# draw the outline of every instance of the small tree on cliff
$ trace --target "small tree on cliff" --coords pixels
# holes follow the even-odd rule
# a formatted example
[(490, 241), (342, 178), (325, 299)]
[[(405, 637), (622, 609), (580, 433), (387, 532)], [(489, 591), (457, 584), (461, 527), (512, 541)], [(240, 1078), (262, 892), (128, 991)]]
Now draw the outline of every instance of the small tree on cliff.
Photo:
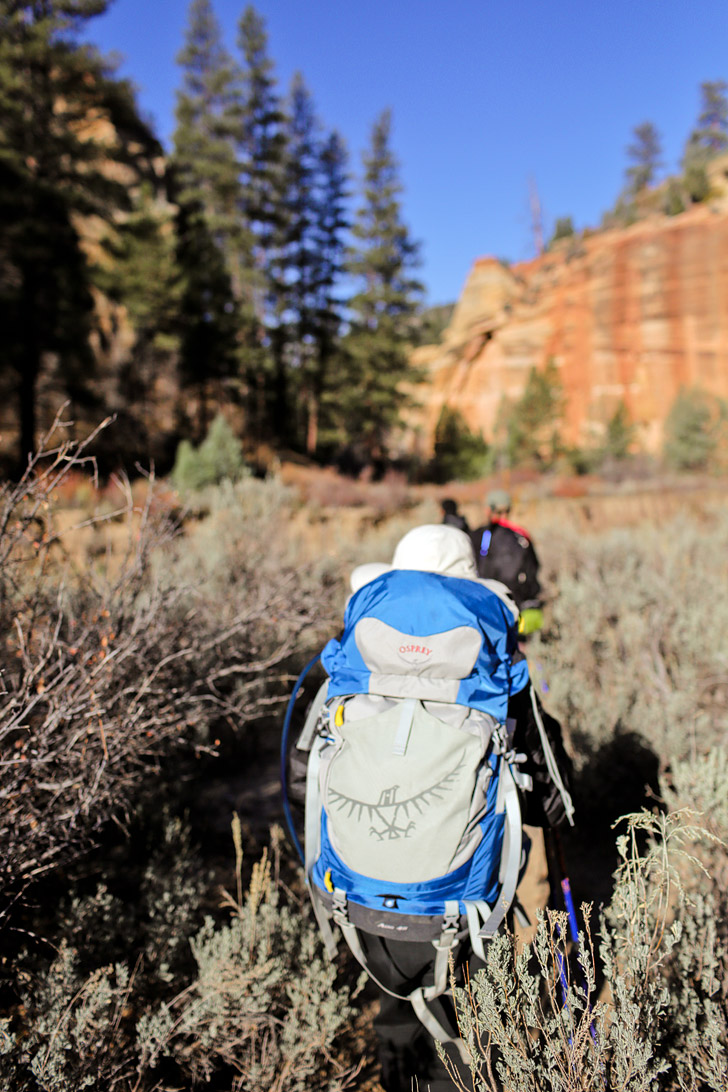
[(636, 428), (630, 418), (629, 411), (624, 401), (620, 401), (617, 407), (607, 423), (602, 454), (604, 458), (620, 461), (626, 459), (629, 454), (630, 448), (635, 438)]
[(399, 166), (391, 148), (391, 113), (386, 109), (373, 125), (370, 149), (364, 155), (364, 201), (357, 212), (353, 232), (356, 241), (349, 263), (349, 270), (359, 283), (359, 290), (351, 301), (351, 331), (345, 342), (346, 365), (340, 392), (341, 417), (350, 440), (361, 445), (370, 458), (380, 458), (385, 454), (387, 437), (407, 399), (403, 386), (406, 380), (415, 378), (408, 362), (411, 318), (416, 314), (423, 287), (411, 274), (419, 263), (418, 246), (412, 239), (401, 216)]
[(486, 474), (492, 461), (488, 445), (480, 432), (472, 431), (459, 411), (443, 405), (435, 430), (433, 458), (430, 465), (430, 475), (434, 481), (442, 483), (457, 479), (462, 481), (475, 479)]
[(573, 219), (570, 215), (557, 218), (555, 222), (553, 233), (547, 245), (547, 249), (550, 249), (554, 243), (562, 239), (574, 237), (575, 231)]
[(535, 463), (541, 466), (548, 465), (559, 451), (559, 425), (563, 414), (565, 399), (555, 360), (551, 357), (541, 372), (535, 366), (531, 369), (523, 392), (510, 411), (506, 424), (506, 452), (510, 464)]
[(627, 147), (627, 154), (631, 164), (626, 170), (628, 192), (636, 195), (655, 183), (658, 171), (662, 165), (662, 147), (659, 133), (655, 125), (649, 121), (645, 121), (633, 129), (633, 140)]
[(696, 126), (688, 137), (683, 158), (683, 174), (685, 187), (691, 200), (697, 202), (706, 200), (709, 192), (707, 165), (712, 158), (728, 149), (728, 82), (720, 81), (706, 81), (701, 84), (701, 107)]

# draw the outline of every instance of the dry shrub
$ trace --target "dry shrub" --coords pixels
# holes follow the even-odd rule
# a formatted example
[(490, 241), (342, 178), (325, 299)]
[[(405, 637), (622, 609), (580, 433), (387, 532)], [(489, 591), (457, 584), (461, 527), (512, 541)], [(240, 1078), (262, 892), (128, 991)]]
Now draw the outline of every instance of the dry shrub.
[(237, 731), (281, 699), (282, 683), (274, 681), (303, 634), (310, 635), (328, 611), (321, 571), (305, 576), (288, 564), (273, 532), (275, 505), (264, 491), (236, 507), (239, 496), (225, 494), (188, 540), (152, 504), (154, 482), (150, 478), (143, 507), (129, 501), (113, 518), (125, 521), (126, 544), (80, 569), (58, 533), (54, 499), (67, 473), (88, 467), (87, 447), (49, 440), (18, 485), (5, 487), (0, 495), (0, 614), (5, 638), (0, 654), (3, 688), (0, 698), (0, 737), (2, 741), (0, 833), (5, 849), (0, 878), (0, 921), (29, 884), (87, 848), (110, 819), (125, 820), (145, 786), (149, 788), (164, 769), (174, 768), (172, 755), (209, 751), (222, 730)]
[[(627, 832), (618, 839), (620, 861), (613, 900), (601, 917), (599, 954), (608, 988), (601, 996), (597, 990), (597, 961), (588, 905), (581, 908), (584, 920), (576, 962), (567, 945), (565, 915), (553, 911), (541, 916), (533, 943), (519, 951), (512, 936), (497, 936), (488, 947), (486, 968), (475, 975), (466, 989), (455, 990), (460, 1027), (472, 1059), (473, 1087), (480, 1092), (592, 1092), (722, 1092), (728, 1080), (728, 1010), (721, 984), (725, 981), (726, 954), (717, 937), (718, 919), (714, 885), (703, 874), (702, 893), (696, 894), (687, 880), (703, 873), (695, 863), (695, 846), (717, 843), (689, 812), (656, 816), (644, 812), (629, 818)], [(453, 1080), (463, 1090), (466, 1086), (453, 1073)]]
[(243, 895), (240, 874), (242, 848), (239, 824), (233, 824), (237, 853), (237, 895), (223, 894), (223, 904), (230, 917), (222, 924), (209, 917), (191, 944), (198, 971), (189, 986), (173, 1000), (139, 1022), (138, 1035), (142, 1067), (155, 1068), (163, 1058), (171, 1058), (197, 1084), (223, 1072), (231, 1074), (233, 1092), (262, 1087), (275, 1092), (334, 1091), (348, 1086), (358, 1067), (338, 1060), (331, 1051), (335, 1038), (345, 1030), (353, 1016), (346, 989), (335, 985), (336, 969), (324, 955), (308, 910), (283, 898), (274, 877), (278, 872), (277, 848), (282, 832), (273, 832), (273, 863), (266, 853), (255, 866), (247, 893)]
[[(50, 439), (17, 486), (7, 485), (0, 496), (0, 609), (6, 637), (0, 653), (4, 690), (0, 703), (0, 737), (2, 741), (0, 832), (6, 851), (0, 876), (0, 919), (16, 958), (3, 964), (0, 1031), (0, 1082), (6, 1087), (54, 1092), (86, 1087), (128, 1090), (180, 1085), (209, 1070), (214, 1079), (247, 1087), (232, 1048), (240, 1027), (232, 1022), (208, 1062), (178, 1036), (154, 1072), (136, 1033), (178, 995), (191, 999), (197, 989), (191, 943), (210, 908), (209, 877), (178, 817), (163, 815), (166, 803), (179, 807), (197, 755), (216, 756), (216, 740), (269, 717), (287, 693), (290, 668), (306, 642), (318, 645), (331, 631), (343, 589), (330, 562), (304, 564), (285, 533), (289, 496), (279, 483), (250, 480), (208, 491), (203, 513), (183, 527), (154, 502), (156, 483), (148, 477), (141, 505), (139, 487), (120, 486), (126, 502), (106, 514), (66, 518), (57, 501), (66, 472), (94, 470), (85, 447)], [(251, 991), (246, 1020), (261, 997), (276, 1005), (272, 1024), (244, 1058), (267, 1078), (290, 1085), (286, 1060), (295, 1045), (297, 1073), (314, 1066), (324, 1088), (339, 1088), (345, 1069), (330, 1058), (332, 1037), (347, 1016), (346, 998), (332, 987), (333, 969), (321, 962), (318, 938), (296, 904), (286, 904), (271, 881), (255, 913), (259, 938), (273, 947), (252, 952), (252, 978), (236, 985), (238, 1001)], [(211, 918), (193, 949), (206, 967), (239, 928)], [(104, 551), (79, 553), (79, 523), (91, 525), (95, 535), (116, 528)], [(313, 1038), (304, 1045), (296, 1037), (308, 1020)], [(215, 992), (214, 982), (202, 968), (200, 989)], [(279, 1024), (288, 1029), (275, 1056)]]
[[(146, 945), (138, 955), (131, 949), (114, 959), (113, 937), (130, 924), (124, 907), (104, 889), (77, 905), (50, 964), (25, 973), (19, 988), (22, 1003), (14, 1019), (0, 1019), (0, 1080), (17, 1092), (63, 1092), (84, 1088), (138, 1092), (209, 1085), (239, 1092), (254, 1088), (296, 1092), (336, 1092), (350, 1086), (359, 1068), (348, 1029), (352, 1015), (347, 987), (336, 983), (336, 970), (324, 955), (307, 906), (302, 909), (278, 881), (280, 832), (273, 831), (273, 869), (267, 851), (253, 867), (250, 884), (244, 894), (241, 875), (242, 844), (239, 824), (235, 825), (237, 894), (223, 893), (221, 913), (209, 914), (201, 927), (190, 928), (190, 905), (200, 898), (174, 867), (177, 883), (156, 886), (150, 875), (141, 892), (149, 919)], [(174, 940), (192, 953), (184, 977), (169, 975), (169, 967), (180, 966), (173, 952)], [(112, 938), (96, 937), (97, 962), (89, 960), (89, 940), (81, 931), (105, 926)], [(184, 849), (179, 829), (170, 829), (167, 850), (176, 853)]]
[(728, 578), (728, 514), (716, 507), (699, 520), (676, 519), (657, 527), (615, 530), (594, 537), (578, 534), (567, 526), (545, 530), (539, 540), (547, 582), (553, 594), (543, 635), (532, 642), (528, 653), (536, 674), (550, 689), (550, 703), (566, 723), (579, 755), (595, 751), (619, 733), (636, 733), (659, 758), (663, 767), (674, 758), (705, 751), (722, 738), (728, 725), (725, 702), (728, 695), (728, 599), (720, 593)]

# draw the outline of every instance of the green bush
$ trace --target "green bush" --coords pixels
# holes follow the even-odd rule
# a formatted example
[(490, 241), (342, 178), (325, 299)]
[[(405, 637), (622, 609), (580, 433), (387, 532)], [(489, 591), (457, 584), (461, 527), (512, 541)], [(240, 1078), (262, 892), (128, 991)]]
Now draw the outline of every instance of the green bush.
[(554, 243), (562, 239), (574, 237), (575, 231), (573, 217), (569, 216), (560, 217), (556, 219), (552, 236), (547, 245), (547, 250), (551, 249)]
[(203, 442), (196, 448), (186, 439), (179, 444), (171, 477), (176, 488), (182, 492), (201, 490), (208, 486), (219, 484), (225, 480), (235, 481), (242, 477), (247, 471), (242, 452), (242, 446), (223, 414), (218, 414), (212, 423)]
[(666, 420), (664, 430), (663, 453), (668, 464), (679, 470), (696, 470), (706, 468), (716, 452), (720, 441), (724, 438), (728, 408), (722, 400), (715, 398), (698, 388), (681, 387)]

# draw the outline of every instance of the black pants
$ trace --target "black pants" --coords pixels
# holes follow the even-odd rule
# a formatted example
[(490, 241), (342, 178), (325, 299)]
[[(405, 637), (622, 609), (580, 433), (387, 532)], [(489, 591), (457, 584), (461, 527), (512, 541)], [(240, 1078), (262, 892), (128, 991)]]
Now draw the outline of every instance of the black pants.
[[(382, 1086), (388, 1092), (410, 1092), (415, 1077), (421, 1092), (454, 1092), (455, 1086), (438, 1054), (433, 1040), (418, 1018), (410, 1002), (380, 991), (380, 1011), (373, 1024), (377, 1035)], [(429, 942), (391, 941), (359, 932), (359, 937), (372, 973), (382, 984), (396, 993), (405, 996), (419, 987), (433, 985), (434, 949)], [(453, 1005), (449, 997), (443, 996), (429, 1003), (428, 1007), (441, 1025), (456, 1038), (457, 1026)], [(464, 964), (468, 962), (472, 974), (482, 965), (472, 954), (466, 939), (459, 947), (456, 957), (457, 977), (462, 977)], [(447, 1055), (466, 1083), (470, 1075), (469, 1067), (464, 1064), (454, 1044), (444, 1044)]]

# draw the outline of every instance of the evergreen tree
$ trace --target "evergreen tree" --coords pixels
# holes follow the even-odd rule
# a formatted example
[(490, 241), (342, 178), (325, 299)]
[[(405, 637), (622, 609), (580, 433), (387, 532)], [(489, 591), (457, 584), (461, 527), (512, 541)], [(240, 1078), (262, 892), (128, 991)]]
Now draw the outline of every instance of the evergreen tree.
[(386, 453), (388, 436), (407, 400), (404, 384), (415, 377), (408, 363), (411, 318), (416, 314), (423, 287), (411, 274), (418, 261), (418, 249), (402, 219), (399, 196), (402, 192), (397, 161), (391, 149), (391, 114), (387, 109), (373, 125), (370, 149), (364, 155), (364, 200), (356, 215), (353, 231), (356, 240), (349, 263), (349, 272), (359, 281), (360, 289), (351, 301), (351, 332), (346, 340), (347, 368), (340, 396), (344, 424), (350, 439), (364, 450), (370, 459), (381, 459)]
[[(275, 330), (287, 369), (290, 389), (290, 404), (296, 408), (296, 422), (308, 453), (314, 454), (317, 446), (319, 409), (326, 381), (326, 375), (343, 319), (343, 304), (335, 294), (344, 269), (345, 247), (344, 234), (348, 227), (346, 212), (346, 150), (337, 134), (332, 134), (324, 141), (319, 137), (320, 127), (310, 95), (301, 76), (297, 73), (292, 83), (289, 107), (282, 246), (278, 249), (279, 275), (275, 288), (279, 310)], [(291, 417), (289, 405), (285, 419)]]
[(548, 245), (548, 250), (556, 242), (561, 239), (574, 237), (575, 231), (572, 216), (564, 216), (556, 219), (554, 230)]
[(180, 206), (178, 217), (178, 241), (177, 256), (183, 276), (183, 290), (179, 324), (181, 336), (180, 371), (183, 385), (195, 388), (198, 394), (195, 437), (204, 437), (214, 404), (224, 400), (223, 385), (235, 379), (239, 371), (239, 352), (240, 317), (223, 253), (217, 245), (197, 207)]
[(133, 177), (111, 166), (116, 162), (144, 170), (143, 158), (159, 153), (158, 145), (138, 115), (130, 85), (113, 79), (111, 71), (94, 48), (77, 40), (89, 19), (105, 11), (108, 0), (0, 0), (0, 320), (4, 343), (2, 364), (14, 377), (19, 406), (19, 457), (21, 466), (36, 442), (36, 387), (45, 357), (55, 356), (67, 392), (78, 398), (93, 363), (88, 337), (93, 325), (92, 271), (79, 236), (79, 219), (94, 216), (109, 220), (126, 207)]
[(633, 141), (627, 148), (627, 154), (631, 162), (626, 172), (628, 191), (635, 196), (650, 186), (654, 184), (658, 171), (662, 164), (662, 151), (661, 140), (657, 129), (652, 122), (647, 121), (635, 127), (633, 131)]
[(511, 465), (533, 462), (539, 465), (548, 464), (554, 457), (559, 446), (558, 429), (564, 406), (564, 394), (555, 361), (551, 357), (542, 372), (533, 366), (530, 371), (523, 393), (512, 408), (507, 418), (507, 453)]
[(177, 201), (187, 208), (197, 208), (204, 219), (212, 239), (223, 254), (235, 293), (239, 297), (242, 278), (241, 265), (245, 265), (249, 243), (239, 213), (240, 185), (236, 151), (236, 139), (239, 122), (241, 73), (222, 44), (220, 27), (209, 0), (192, 0), (189, 8), (185, 44), (176, 59), (183, 72), (183, 84), (177, 95), (174, 147), (171, 163), (175, 178)]
[(636, 427), (631, 421), (629, 412), (624, 401), (620, 401), (617, 407), (607, 423), (606, 431), (602, 453), (603, 457), (620, 461), (627, 458), (636, 433)]
[(707, 165), (714, 156), (728, 150), (728, 99), (726, 95), (728, 84), (722, 81), (706, 81), (701, 84), (701, 107), (696, 126), (688, 137), (683, 158), (683, 174), (684, 182), (689, 198), (695, 202), (705, 201), (710, 189), (707, 171)]
[(697, 470), (707, 468), (719, 444), (724, 437), (728, 418), (728, 407), (725, 402), (696, 387), (689, 388), (681, 387), (666, 419), (664, 429), (663, 453), (668, 464), (679, 470)]
[(336, 376), (332, 374), (336, 360), (346, 304), (341, 298), (339, 286), (345, 272), (347, 235), (350, 225), (347, 209), (348, 201), (348, 154), (344, 143), (338, 132), (332, 132), (320, 148), (318, 197), (314, 227), (314, 250), (315, 262), (311, 277), (314, 312), (312, 337), (314, 345), (306, 397), (307, 412), (306, 449), (311, 456), (317, 452), (321, 424), (328, 425), (331, 421), (329, 390), (336, 392)]
[(722, 79), (718, 81), (706, 81), (701, 84), (701, 110), (698, 118), (697, 125), (690, 138), (703, 148), (709, 158), (728, 150), (728, 98), (726, 94), (728, 90), (728, 83)]
[(489, 448), (481, 433), (470, 430), (460, 411), (443, 405), (435, 430), (433, 457), (430, 464), (429, 472), (433, 480), (440, 483), (456, 480), (473, 480), (487, 473), (491, 463)]
[(245, 308), (252, 255), (252, 241), (242, 222), (239, 207), (241, 191), (236, 153), (237, 128), (240, 114), (241, 76), (222, 43), (220, 29), (209, 0), (191, 0), (185, 44), (177, 59), (183, 70), (183, 87), (178, 91), (172, 169), (178, 210), (179, 258), (185, 283), (181, 319), (180, 371), (183, 384), (197, 388), (197, 437), (202, 440), (207, 430), (211, 390), (239, 375), (242, 346), (255, 340), (253, 307)]
[[(275, 223), (268, 259), (268, 297), (270, 333), (276, 376), (275, 421), (281, 425), (291, 420), (291, 407), (295, 405), (294, 425), (300, 425), (302, 414), (301, 396), (305, 396), (306, 379), (313, 350), (312, 338), (314, 319), (313, 279), (316, 260), (314, 235), (318, 165), (318, 122), (311, 96), (299, 72), (293, 78), (285, 119), (285, 153), (283, 164), (280, 211)], [(287, 439), (295, 441), (288, 430)]]
[(258, 300), (258, 313), (261, 320), (265, 314), (264, 298), (268, 265), (268, 255), (281, 228), (285, 153), (285, 118), (276, 87), (273, 62), (268, 55), (268, 39), (263, 19), (250, 4), (241, 17), (238, 28), (238, 45), (243, 58), (243, 89), (241, 111), (237, 133), (243, 219), (251, 232), (256, 253)]
[[(149, 184), (144, 184), (132, 197), (132, 207), (128, 215), (118, 223), (110, 226), (104, 244), (108, 259), (95, 271), (94, 282), (110, 301), (123, 306), (134, 335), (130, 345), (128, 324), (121, 325), (118, 338), (113, 322), (100, 340), (99, 363), (104, 372), (107, 404), (119, 406), (118, 412), (128, 414), (127, 423), (143, 426), (139, 440), (145, 446), (138, 455), (148, 454), (152, 428), (146, 427), (145, 420), (149, 410), (150, 394), (159, 368), (166, 365), (174, 367), (179, 349), (179, 314), (183, 286), (177, 261), (174, 211)], [(125, 448), (131, 448), (126, 436)]]
[[(269, 325), (271, 308), (277, 311), (276, 271), (281, 266), (274, 251), (286, 230), (283, 195), (286, 140), (284, 118), (273, 72), (274, 65), (268, 54), (268, 41), (264, 20), (251, 4), (244, 11), (238, 24), (238, 44), (243, 60), (243, 90), (237, 135), (241, 188), (240, 206), (244, 222), (251, 233), (253, 244), (253, 261), (249, 273), (247, 288), (260, 329)], [(276, 352), (272, 394), (268, 388), (269, 363), (262, 354), (249, 362), (249, 380), (260, 395), (265, 396), (268, 419), (282, 423), (287, 403), (284, 353)], [(255, 412), (259, 415), (262, 407), (257, 404)]]

